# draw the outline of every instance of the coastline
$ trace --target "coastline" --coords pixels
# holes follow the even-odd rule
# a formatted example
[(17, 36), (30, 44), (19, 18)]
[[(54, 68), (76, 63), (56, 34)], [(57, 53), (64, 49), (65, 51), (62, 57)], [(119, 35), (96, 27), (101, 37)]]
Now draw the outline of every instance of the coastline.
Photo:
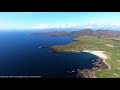
[[(111, 68), (110, 65), (105, 61), (109, 58), (108, 57), (104, 52), (106, 51), (102, 51), (90, 50), (84, 50), (81, 52), (85, 52), (90, 53), (99, 57), (101, 59), (97, 59), (99, 60), (95, 63), (95, 67), (96, 65), (97, 67), (98, 68), (94, 67), (91, 69), (86, 69), (77, 71), (77, 76), (84, 78), (97, 78), (96, 75), (95, 75), (97, 70), (103, 69), (110, 69)], [(107, 68), (106, 67), (107, 65)]]
[[(67, 52), (73, 53), (77, 53), (84, 52), (89, 53), (95, 55), (99, 57), (98, 61), (95, 63), (93, 64), (96, 66), (90, 69), (79, 70), (77, 71), (77, 75), (76, 75), (79, 79), (79, 77), (86, 78), (97, 78), (96, 75), (95, 76), (97, 70), (104, 69), (109, 69), (109, 71), (111, 67), (106, 61), (109, 57), (109, 56), (105, 54), (105, 51), (95, 50), (83, 50), (79, 51), (73, 50), (64, 50), (66, 51), (62, 51), (64, 52), (68, 53)], [(59, 51), (53, 50), (57, 52)]]
[(84, 50), (81, 52), (85, 52), (93, 54), (101, 58), (102, 58), (103, 62), (108, 66), (108, 69), (112, 68), (110, 66), (106, 61), (108, 58), (108, 57), (104, 52), (106, 51), (102, 51), (92, 50)]
[[(75, 30), (71, 30), (70, 28), (70, 32), (67, 33), (62, 31), (59, 32), (59, 31), (46, 32), (46, 35), (55, 36), (75, 36), (71, 39), (73, 40), (69, 43), (63, 44), (58, 44), (52, 45), (47, 48), (49, 48), (51, 52), (68, 53), (81, 53), (87, 50), (89, 51), (86, 53), (92, 53), (90, 54), (96, 55), (96, 53), (97, 53), (98, 59), (93, 59), (91, 63), (92, 67), (88, 68), (90, 69), (85, 68), (81, 68), (81, 72), (83, 69), (87, 69), (83, 71), (86, 72), (83, 74), (90, 76), (89, 74), (93, 71), (97, 72), (95, 74), (97, 78), (120, 78), (120, 32), (112, 30), (100, 30), (102, 29), (96, 30), (92, 30), (89, 28), (85, 28), (87, 29)], [(102, 57), (105, 56), (108, 58), (104, 58), (102, 59), (98, 57), (101, 57)], [(103, 52), (98, 52), (97, 52), (95, 50), (99, 50)], [(78, 58), (79, 62), (81, 58)], [(94, 51), (95, 52), (91, 52), (93, 49)], [(104, 54), (103, 50), (104, 51), (106, 52)], [(84, 56), (86, 57), (85, 54)], [(65, 31), (67, 31), (66, 29)], [(100, 54), (101, 53), (103, 54)], [(78, 64), (79, 66), (79, 63)]]
[[(111, 61), (110, 63), (106, 62), (109, 61), (109, 58), (113, 60), (112, 55), (111, 57), (112, 52), (113, 54), (116, 47), (112, 48), (114, 47), (109, 47), (107, 46), (108, 44), (114, 42), (112, 43), (116, 43), (119, 47), (119, 43), (114, 41), (113, 39), (111, 42), (111, 38), (108, 42), (108, 38), (106, 41), (106, 38), (100, 38), (96, 37), (92, 36), (94, 37), (90, 36), (89, 39), (87, 36), (87, 38), (83, 36), (84, 37), (80, 37), (76, 38), (78, 40), (69, 44), (63, 45), (50, 46), (49, 49), (51, 49), (53, 51), (58, 52), (73, 53), (79, 53), (84, 52), (92, 54), (98, 56), (98, 58), (97, 62), (93, 63), (94, 67), (93, 65), (93, 68), (89, 69), (86, 68), (86, 69), (77, 71), (77, 74), (79, 74), (78, 77), (79, 75), (78, 79), (80, 76), (80, 75), (84, 77), (83, 78), (97, 78), (101, 77), (100, 75), (101, 73), (110, 74), (106, 76), (110, 76), (111, 74), (111, 68), (113, 67), (112, 63), (113, 62), (115, 61)], [(118, 68), (117, 64), (118, 66), (118, 63), (116, 63), (117, 65), (115, 66), (114, 67)], [(118, 57), (120, 55), (116, 54), (114, 54)], [(107, 69), (107, 72), (110, 72), (108, 73), (106, 73), (106, 72)], [(101, 43), (96, 43), (99, 42)], [(98, 74), (99, 71), (99, 76)], [(83, 73), (80, 73), (81, 72)], [(85, 74), (85, 77), (84, 76)], [(98, 76), (95, 76), (96, 75)]]

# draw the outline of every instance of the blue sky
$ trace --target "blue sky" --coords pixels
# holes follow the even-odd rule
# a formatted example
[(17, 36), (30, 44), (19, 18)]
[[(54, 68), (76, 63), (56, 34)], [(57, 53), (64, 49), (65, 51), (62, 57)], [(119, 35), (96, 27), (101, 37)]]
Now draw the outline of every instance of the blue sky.
[(120, 12), (0, 12), (0, 29), (23, 29), (30, 28), (28, 29), (35, 28), (46, 28), (53, 27), (51, 28), (56, 27), (67, 27), (65, 26), (69, 27), (75, 25), (73, 26), (78, 25), (82, 25), (88, 27), (89, 25), (89, 27), (93, 26), (92, 27), (96, 25), (96, 24), (99, 25), (108, 25), (112, 26), (117, 25), (115, 26), (120, 26)]

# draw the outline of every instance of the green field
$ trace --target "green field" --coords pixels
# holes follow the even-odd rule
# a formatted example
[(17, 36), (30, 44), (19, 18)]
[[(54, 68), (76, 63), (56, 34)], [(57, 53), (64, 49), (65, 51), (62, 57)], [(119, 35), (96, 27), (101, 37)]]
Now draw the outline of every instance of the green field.
[(93, 36), (80, 36), (82, 37), (78, 37), (73, 40), (76, 40), (72, 43), (66, 45), (52, 46), (52, 47), (55, 51), (62, 52), (76, 51), (91, 50), (96, 50), (105, 51), (105, 53), (110, 57), (106, 60), (107, 62), (111, 67), (110, 70), (106, 69), (102, 70), (104, 69), (96, 71), (96, 77), (101, 78), (120, 78), (120, 40), (119, 40), (112, 38), (103, 37)]

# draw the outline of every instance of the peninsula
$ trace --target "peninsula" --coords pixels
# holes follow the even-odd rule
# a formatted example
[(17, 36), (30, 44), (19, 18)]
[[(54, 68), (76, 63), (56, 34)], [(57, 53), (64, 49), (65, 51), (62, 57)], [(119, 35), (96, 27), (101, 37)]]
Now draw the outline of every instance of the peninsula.
[[(74, 33), (78, 32), (77, 33), (77, 35), (75, 34), (71, 34), (72, 32), (70, 33), (69, 34), (77, 36), (77, 38), (74, 38), (73, 42), (69, 44), (63, 45), (52, 46), (50, 47), (49, 48), (57, 52), (75, 52), (73, 53), (85, 52), (90, 53), (96, 55), (101, 58), (95, 64), (95, 65), (96, 66), (89, 70), (87, 69), (83, 70), (79, 70), (77, 76), (81, 75), (82, 77), (82, 74), (84, 78), (90, 77), (88, 78), (116, 78), (120, 77), (120, 33), (119, 31), (103, 30), (98, 30), (94, 31), (89, 29), (90, 30), (86, 29), (88, 30), (76, 31)], [(89, 75), (92, 73), (92, 76)]]

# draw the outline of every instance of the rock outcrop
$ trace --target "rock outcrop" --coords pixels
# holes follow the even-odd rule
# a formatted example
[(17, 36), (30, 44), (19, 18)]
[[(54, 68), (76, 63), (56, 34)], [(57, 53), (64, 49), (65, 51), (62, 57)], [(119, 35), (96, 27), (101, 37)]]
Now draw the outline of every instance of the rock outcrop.
[(88, 69), (78, 70), (77, 71), (76, 77), (79, 78), (96, 78), (95, 73), (96, 70), (103, 69), (107, 69), (109, 67), (103, 62), (104, 61), (100, 58), (96, 60), (98, 61), (94, 63), (94, 67), (92, 69)]
[(95, 78), (95, 71), (94, 71), (90, 69), (85, 69), (83, 70), (78, 70), (77, 73), (76, 77), (79, 78)]

